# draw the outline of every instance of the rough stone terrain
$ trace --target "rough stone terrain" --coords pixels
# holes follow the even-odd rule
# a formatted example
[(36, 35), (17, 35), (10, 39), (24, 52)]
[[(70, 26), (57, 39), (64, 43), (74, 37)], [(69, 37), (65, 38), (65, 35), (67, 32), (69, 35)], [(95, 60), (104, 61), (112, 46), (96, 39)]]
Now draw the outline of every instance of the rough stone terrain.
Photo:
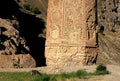
[(100, 29), (98, 37), (99, 46), (99, 50), (98, 59), (97, 61), (100, 63), (107, 63), (120, 64), (120, 57), (119, 59), (120, 55), (120, 15), (119, 17), (120, 13), (120, 0), (97, 0), (98, 2), (97, 8), (98, 12), (97, 11), (98, 15), (98, 24)]
[(0, 68), (34, 68), (36, 65), (36, 63), (32, 56), (29, 54), (19, 54), (15, 55), (0, 55)]
[(26, 44), (26, 42), (24, 38), (23, 38), (19, 35), (18, 26), (19, 22), (15, 21), (17, 20), (1, 19), (0, 17), (0, 33), (1, 31), (0, 36), (0, 55), (10, 55), (20, 53), (29, 53), (29, 48)]
[(15, 27), (18, 27), (18, 22), (15, 20), (0, 19), (0, 67), (3, 68), (8, 68), (6, 67), (11, 68), (9, 67), (18, 68), (35, 67), (36, 65), (35, 61), (31, 55), (27, 53), (29, 53), (29, 48), (26, 44), (26, 43), (25, 39), (20, 36), (19, 33), (18, 29)]

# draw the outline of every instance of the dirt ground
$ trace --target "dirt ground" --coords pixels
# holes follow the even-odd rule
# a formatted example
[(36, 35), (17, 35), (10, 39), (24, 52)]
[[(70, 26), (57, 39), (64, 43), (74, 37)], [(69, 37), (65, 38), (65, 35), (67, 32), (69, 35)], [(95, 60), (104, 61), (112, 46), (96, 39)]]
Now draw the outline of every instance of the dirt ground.
[[(96, 65), (92, 65), (90, 66), (82, 66), (68, 67), (45, 67), (31, 68), (20, 68), (16, 69), (12, 68), (0, 68), (0, 72), (28, 72), (32, 70), (37, 70), (43, 73), (56, 73), (65, 72), (69, 72), (76, 71), (80, 69), (86, 70), (88, 72), (94, 72), (95, 71), (97, 66)], [(78, 81), (120, 81), (120, 66), (118, 65), (107, 65), (107, 70), (111, 73), (107, 75), (102, 76), (104, 75), (100, 76), (96, 76), (86, 79), (77, 79), (77, 78), (73, 80)], [(65, 80), (68, 81), (74, 81), (72, 80)]]

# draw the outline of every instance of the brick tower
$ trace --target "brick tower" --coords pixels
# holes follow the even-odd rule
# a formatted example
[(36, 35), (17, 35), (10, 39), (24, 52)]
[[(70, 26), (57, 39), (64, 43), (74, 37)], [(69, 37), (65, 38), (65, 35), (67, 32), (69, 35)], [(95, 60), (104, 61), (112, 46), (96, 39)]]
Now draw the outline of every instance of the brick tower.
[(47, 22), (46, 41), (45, 52), (46, 60), (46, 64), (49, 66), (77, 66), (85, 64), (91, 64), (95, 62), (97, 55), (97, 50), (96, 31), (95, 27), (96, 17), (96, 9), (95, 4), (96, 6), (96, 0), (49, 0), (48, 3)]

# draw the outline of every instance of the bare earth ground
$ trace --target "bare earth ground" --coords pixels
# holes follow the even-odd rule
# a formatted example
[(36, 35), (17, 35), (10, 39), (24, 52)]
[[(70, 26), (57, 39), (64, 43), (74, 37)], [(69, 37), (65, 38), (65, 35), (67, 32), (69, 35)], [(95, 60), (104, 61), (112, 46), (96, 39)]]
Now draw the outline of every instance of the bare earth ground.
[[(10, 68), (0, 68), (0, 72), (28, 72), (32, 70), (37, 70), (43, 73), (50, 73), (48, 74), (56, 73), (65, 72), (69, 72), (76, 71), (80, 69), (86, 70), (88, 72), (94, 72), (95, 71), (97, 66), (95, 65), (91, 65), (93, 66), (82, 66), (76, 67), (78, 66), (74, 67), (45, 67), (31, 68), (21, 68), (23, 69), (19, 68), (18, 69)], [(107, 65), (107, 70), (111, 72), (109, 75), (100, 76), (96, 76), (88, 79), (74, 79), (77, 81), (120, 81), (120, 66), (116, 65)]]

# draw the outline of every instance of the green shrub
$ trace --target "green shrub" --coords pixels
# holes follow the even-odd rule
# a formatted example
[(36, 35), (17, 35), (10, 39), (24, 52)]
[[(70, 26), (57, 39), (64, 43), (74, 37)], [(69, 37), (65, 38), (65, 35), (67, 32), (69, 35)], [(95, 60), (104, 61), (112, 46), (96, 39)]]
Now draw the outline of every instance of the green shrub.
[(24, 3), (23, 8), (35, 14), (40, 14), (41, 13), (39, 9), (36, 7), (34, 8), (29, 5), (29, 4), (25, 4)]
[(88, 73), (86, 71), (82, 70), (78, 70), (76, 73), (76, 77), (82, 78), (86, 78), (84, 77), (88, 75)]
[(60, 77), (65, 78), (69, 78), (70, 76), (68, 74), (64, 73), (63, 72), (60, 76), (59, 74)]
[(97, 66), (96, 71), (92, 74), (95, 75), (102, 75), (109, 74), (109, 70), (108, 72), (107, 69), (105, 65), (101, 64)]
[(50, 77), (48, 75), (44, 74), (40, 76), (39, 76), (34, 79), (34, 81), (50, 81)]
[(24, 4), (23, 6), (26, 10), (30, 10), (31, 9), (29, 4)]
[(81, 78), (85, 78), (88, 74), (86, 71), (82, 70), (78, 70), (77, 72), (65, 73), (63, 73), (59, 75), (58, 76), (64, 79), (67, 78), (73, 78), (77, 77)]
[(105, 70), (106, 71), (97, 71), (92, 74), (94, 75), (104, 75), (109, 74), (109, 71)]
[(96, 71), (106, 71), (107, 68), (105, 68), (107, 67), (102, 64), (101, 64), (97, 66)]
[(38, 8), (31, 8), (31, 10), (30, 11), (35, 14), (39, 14), (40, 12)]
[(38, 8), (31, 8), (29, 4), (25, 4), (23, 5), (24, 9), (28, 10), (33, 13), (36, 14), (40, 14), (41, 13)]
[(57, 81), (56, 78), (56, 76), (54, 75), (52, 75), (49, 80), (50, 81)]

